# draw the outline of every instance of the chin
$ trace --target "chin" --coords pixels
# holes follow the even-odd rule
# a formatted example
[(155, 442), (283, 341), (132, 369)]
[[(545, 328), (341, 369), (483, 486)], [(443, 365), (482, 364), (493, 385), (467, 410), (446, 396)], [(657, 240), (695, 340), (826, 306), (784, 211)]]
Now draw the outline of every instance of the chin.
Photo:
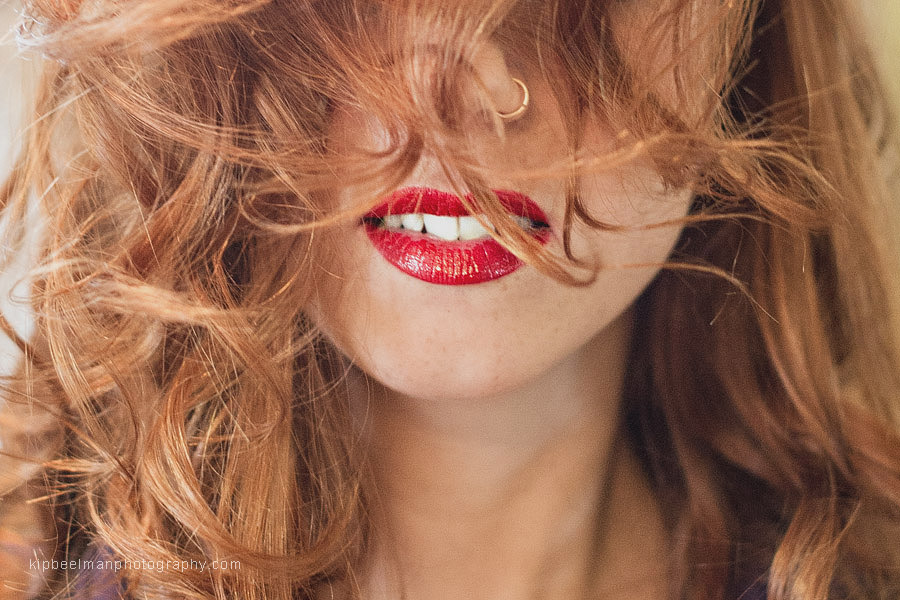
[[(352, 329), (357, 336), (331, 336), (332, 341), (358, 369), (386, 388), (405, 396), (428, 400), (455, 400), (476, 399), (506, 393), (524, 385), (555, 361), (560, 350), (555, 343), (537, 345), (509, 322), (493, 323), (478, 316), (445, 312), (437, 324), (430, 318), (417, 319), (415, 314), (410, 314), (407, 319), (378, 319)], [(433, 318), (433, 312), (424, 314)]]
[(357, 366), (377, 382), (395, 393), (425, 401), (463, 402), (480, 400), (503, 395), (525, 386), (536, 377), (540, 376), (541, 368), (523, 357), (503, 357), (474, 355), (464, 350), (462, 354), (444, 355), (438, 352), (424, 361), (410, 361), (407, 356), (379, 357), (380, 360), (365, 361)]
[(415, 329), (370, 330), (367, 339), (355, 339), (356, 343), (336, 342), (357, 368), (386, 389), (403, 396), (429, 402), (455, 403), (461, 406), (510, 397), (514, 393), (552, 388), (562, 369), (583, 370), (620, 354), (630, 338), (631, 323), (630, 312), (624, 306), (622, 311), (611, 312), (592, 322), (578, 321), (579, 326), (569, 329), (551, 324), (545, 319), (543, 323), (529, 323), (529, 328), (490, 327), (478, 318), (464, 326), (464, 321), (447, 319), (445, 328), (433, 328), (427, 335), (417, 336), (412, 334)]

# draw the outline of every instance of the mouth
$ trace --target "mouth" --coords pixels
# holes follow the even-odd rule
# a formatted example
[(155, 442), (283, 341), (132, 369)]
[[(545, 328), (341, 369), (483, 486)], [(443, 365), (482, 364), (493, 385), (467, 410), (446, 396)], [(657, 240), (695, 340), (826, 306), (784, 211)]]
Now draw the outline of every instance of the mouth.
[[(363, 224), (370, 240), (381, 255), (391, 264), (406, 274), (426, 282), (444, 285), (461, 285), (483, 283), (511, 274), (523, 266), (523, 262), (492, 238), (486, 216), (470, 214), (464, 206), (462, 199), (451, 193), (430, 188), (408, 187), (396, 191), (363, 218)], [(548, 242), (550, 230), (546, 215), (530, 198), (517, 192), (506, 190), (495, 190), (498, 200), (520, 226), (542, 244)]]

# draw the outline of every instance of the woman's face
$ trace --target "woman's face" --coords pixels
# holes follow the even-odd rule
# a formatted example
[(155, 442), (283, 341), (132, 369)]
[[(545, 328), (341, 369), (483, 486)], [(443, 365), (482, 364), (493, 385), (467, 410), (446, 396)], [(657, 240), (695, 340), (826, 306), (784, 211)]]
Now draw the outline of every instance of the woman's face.
[[(689, 191), (668, 189), (647, 160), (639, 158), (624, 166), (578, 178), (582, 201), (596, 219), (624, 228), (622, 232), (598, 231), (576, 223), (571, 233), (574, 255), (601, 265), (595, 281), (582, 287), (564, 284), (527, 265), (495, 278), (496, 273), (475, 280), (435, 277), (429, 263), (422, 275), (420, 248), (437, 245), (439, 255), (458, 256), (457, 247), (473, 242), (438, 240), (433, 234), (391, 230), (393, 252), (371, 235), (374, 221), (349, 223), (324, 231), (323, 275), (311, 315), (353, 363), (389, 388), (406, 395), (434, 400), (476, 399), (506, 392), (525, 386), (589, 344), (595, 352), (620, 352), (611, 331), (629, 316), (628, 308), (654, 277), (680, 233), (680, 226), (645, 227), (683, 217), (691, 200)], [(495, 190), (510, 190), (525, 195), (547, 217), (546, 248), (557, 256), (563, 255), (562, 237), (565, 205), (565, 176), (519, 179), (504, 174), (544, 171), (571, 155), (563, 118), (551, 91), (553, 82), (544, 80), (537, 69), (511, 65), (510, 74), (526, 83), (532, 98), (525, 116), (509, 124), (502, 139), (488, 126), (476, 134), (478, 156), (496, 177), (487, 183)], [(337, 110), (330, 133), (333, 147), (383, 147), (385, 134), (380, 124), (364, 111), (345, 107)], [(439, 197), (454, 187), (427, 147), (417, 167), (397, 189)], [(585, 121), (581, 147), (598, 154), (616, 147), (616, 133), (597, 121)], [(368, 198), (362, 190), (347, 186), (335, 200), (343, 207), (353, 207)], [(494, 269), (497, 258), (480, 254), (478, 270)], [(412, 214), (410, 206), (392, 211)], [(407, 244), (415, 249), (402, 256)], [(419, 212), (431, 211), (425, 202)]]

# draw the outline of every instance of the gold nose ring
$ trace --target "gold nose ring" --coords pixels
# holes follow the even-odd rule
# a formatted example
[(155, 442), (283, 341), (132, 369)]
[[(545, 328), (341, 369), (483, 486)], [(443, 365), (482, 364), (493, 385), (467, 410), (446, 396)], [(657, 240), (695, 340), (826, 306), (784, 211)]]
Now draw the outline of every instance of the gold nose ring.
[(530, 101), (530, 95), (529, 90), (523, 81), (517, 78), (512, 78), (512, 81), (520, 87), (522, 91), (522, 99), (520, 105), (515, 109), (509, 112), (504, 112), (496, 111), (497, 116), (504, 120), (514, 120), (519, 118), (527, 111)]

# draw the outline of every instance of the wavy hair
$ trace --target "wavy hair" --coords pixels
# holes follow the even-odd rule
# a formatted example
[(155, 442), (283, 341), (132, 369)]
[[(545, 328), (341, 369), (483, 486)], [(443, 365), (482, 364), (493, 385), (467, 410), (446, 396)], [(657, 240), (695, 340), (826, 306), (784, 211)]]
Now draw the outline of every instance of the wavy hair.
[[(664, 0), (640, 25), (640, 47), (624, 38), (616, 18), (630, 3), (566, 0), (426, 1), (288, 0), (29, 0), (19, 42), (44, 56), (44, 73), (22, 156), (0, 192), (7, 240), (21, 249), (31, 209), (43, 215), (39, 259), (30, 272), (37, 334), (26, 341), (4, 326), (25, 353), (21, 367), (3, 386), (4, 515), (17, 506), (53, 513), (56, 556), (139, 556), (149, 561), (239, 560), (242, 568), (210, 571), (123, 569), (119, 574), (130, 598), (313, 598), (323, 583), (353, 584), (370, 538), (366, 460), (351, 425), (342, 357), (304, 314), (320, 273), (317, 232), (356, 217), (409, 174), (426, 146), (473, 191), (478, 210), (497, 223), (499, 241), (546, 274), (579, 286), (597, 269), (571, 252), (554, 255), (517, 230), (488, 190), (489, 173), (472, 156), (457, 98), (470, 56), (488, 38), (519, 60), (536, 64), (554, 84), (572, 149), (570, 160), (529, 177), (570, 175), (566, 222), (605, 228), (580, 201), (576, 176), (649, 156), (668, 185), (693, 187), (695, 200), (675, 252), (640, 299), (625, 392), (627, 430), (651, 477), (672, 533), (672, 598), (715, 600), (737, 595), (758, 577), (772, 600), (884, 599), (900, 597), (900, 362), (895, 305), (898, 138), (851, 0)], [(383, 152), (334, 151), (327, 138), (330, 115), (341, 104), (364, 107), (385, 124), (390, 142)], [(578, 133), (586, 118), (599, 118), (620, 133), (615, 151), (601, 153), (583, 144)], [(328, 212), (323, 197), (352, 182), (372, 192), (350, 212)], [(50, 590), (89, 597), (90, 591), (62, 570), (39, 582)], [(700, 98), (691, 74), (701, 67), (706, 81)]]

